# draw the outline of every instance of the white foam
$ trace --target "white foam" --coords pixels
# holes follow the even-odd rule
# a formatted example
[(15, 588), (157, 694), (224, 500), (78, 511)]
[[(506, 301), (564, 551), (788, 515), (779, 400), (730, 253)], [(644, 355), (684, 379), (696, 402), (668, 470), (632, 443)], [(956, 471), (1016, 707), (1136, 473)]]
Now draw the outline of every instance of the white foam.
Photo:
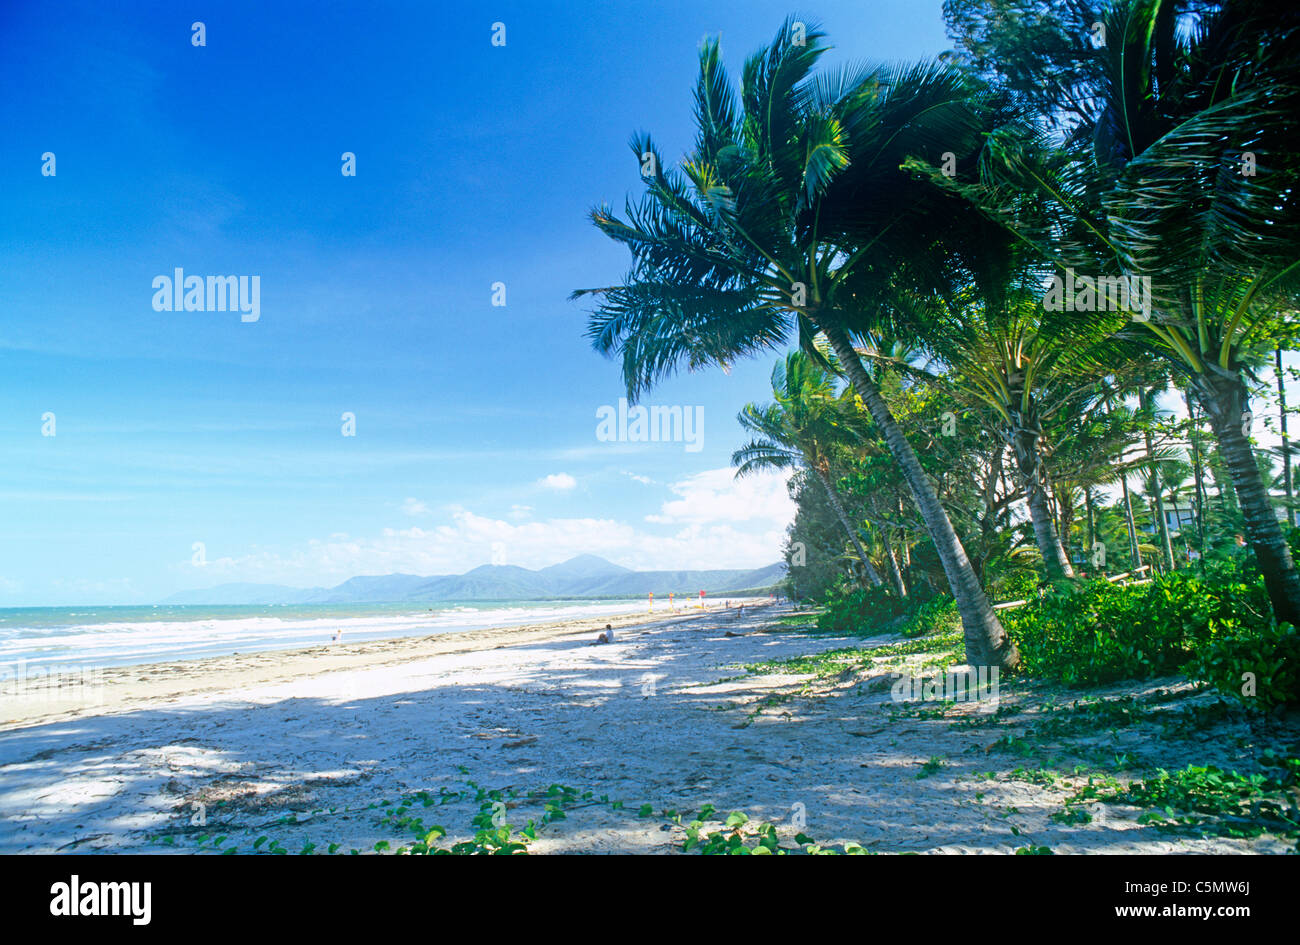
[(99, 623), (70, 623), (64, 626), (18, 627), (0, 629), (0, 672), (22, 661), (28, 666), (111, 666), (329, 644), (340, 629), (345, 643), (540, 622), (636, 611), (646, 606), (644, 601), (611, 601), (607, 602), (523, 603), (478, 608), (460, 605), (435, 609), (403, 613), (368, 615), (272, 616), (265, 614), (234, 617), (131, 621), (111, 620)]

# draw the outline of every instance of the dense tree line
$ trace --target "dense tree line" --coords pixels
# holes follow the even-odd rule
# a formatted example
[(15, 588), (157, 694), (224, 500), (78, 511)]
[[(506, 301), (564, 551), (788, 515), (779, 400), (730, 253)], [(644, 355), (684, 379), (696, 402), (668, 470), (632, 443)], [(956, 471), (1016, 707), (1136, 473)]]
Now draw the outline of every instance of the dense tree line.
[(814, 598), (845, 582), (901, 599), (949, 594), (959, 612), (970, 662), (1015, 668), (1021, 657), (991, 603), (1145, 565), (1165, 574), (1250, 557), (1279, 621), (1300, 624), (1300, 582), (1288, 543), (1293, 488), (1288, 440), (1275, 455), (1257, 443), (1267, 413), (1286, 423), (1260, 378), (1284, 372), (1280, 354), (1290, 342), (1300, 281), (1300, 20), (1276, 6), (1252, 2), (950, 0), (944, 7), (955, 49), (934, 61), (818, 71), (826, 39), (815, 26), (789, 19), (770, 44), (746, 60), (738, 86), (725, 73), (716, 41), (703, 44), (694, 101), (696, 140), (683, 161), (668, 162), (647, 134), (630, 142), (644, 189), (621, 213), (600, 205), (592, 222), (631, 251), (631, 267), (618, 284), (574, 293), (596, 299), (588, 331), (595, 348), (619, 360), (630, 398), (668, 374), (780, 351), (770, 393), (739, 416), (752, 440), (734, 455), (739, 475), (761, 468), (790, 468), (798, 512), (785, 550), (793, 595)]

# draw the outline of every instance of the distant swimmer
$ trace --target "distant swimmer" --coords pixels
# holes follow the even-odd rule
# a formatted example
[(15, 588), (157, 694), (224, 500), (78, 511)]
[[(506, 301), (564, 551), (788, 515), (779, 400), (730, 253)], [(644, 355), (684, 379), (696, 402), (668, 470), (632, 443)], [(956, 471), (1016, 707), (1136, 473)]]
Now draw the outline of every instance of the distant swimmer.
[(604, 630), (598, 636), (592, 645), (598, 645), (612, 643), (614, 639), (614, 632), (611, 625), (607, 624)]

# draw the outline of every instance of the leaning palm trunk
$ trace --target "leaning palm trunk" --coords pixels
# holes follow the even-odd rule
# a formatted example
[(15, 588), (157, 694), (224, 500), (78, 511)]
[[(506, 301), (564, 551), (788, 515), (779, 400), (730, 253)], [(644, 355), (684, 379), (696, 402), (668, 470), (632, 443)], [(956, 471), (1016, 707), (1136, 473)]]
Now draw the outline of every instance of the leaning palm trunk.
[(1227, 466), (1244, 519), (1246, 536), (1254, 551), (1278, 620), (1300, 627), (1300, 580), (1265, 486), (1244, 426), (1249, 423), (1247, 391), (1240, 375), (1200, 373), (1193, 376), (1192, 385), (1210, 423), (1223, 461)]
[(891, 577), (896, 591), (900, 598), (906, 598), (908, 594), (907, 586), (903, 576), (891, 541), (890, 541), (887, 528), (882, 528), (881, 535), (885, 548)]
[(814, 470), (825, 489), (829, 501), (838, 518), (848, 534), (853, 545), (859, 556), (866, 574), (873, 586), (881, 586), (884, 582), (874, 567), (849, 518), (828, 475), (820, 468), (813, 466)]
[(1061, 541), (1048, 501), (1048, 476), (1038, 445), (1039, 436), (1035, 425), (1018, 421), (1010, 438), (1020, 480), (1025, 492), (1036, 542), (1041, 553), (1047, 578), (1051, 581), (1074, 576), (1069, 560)]
[(1018, 650), (998, 620), (961, 543), (914, 451), (874, 382), (867, 373), (844, 330), (837, 326), (823, 329), (850, 381), (872, 417), (911, 491), (944, 569), (962, 620), (968, 661), (979, 666), (998, 666), (1012, 670), (1019, 662)]

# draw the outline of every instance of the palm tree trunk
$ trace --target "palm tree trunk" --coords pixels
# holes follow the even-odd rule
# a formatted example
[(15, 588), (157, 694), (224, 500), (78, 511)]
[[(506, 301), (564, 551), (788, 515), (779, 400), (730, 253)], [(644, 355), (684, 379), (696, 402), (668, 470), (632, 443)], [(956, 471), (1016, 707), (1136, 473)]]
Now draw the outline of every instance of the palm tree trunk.
[(1190, 563), (1191, 557), (1191, 549), (1189, 539), (1181, 518), (1179, 505), (1176, 494), (1171, 492), (1170, 500), (1175, 516), (1175, 521), (1178, 525), (1178, 531), (1184, 542), (1185, 556), (1186, 560)]
[(1240, 376), (1203, 373), (1194, 376), (1193, 381), (1197, 396), (1209, 420), (1218, 444), (1220, 454), (1228, 469), (1244, 519), (1246, 536), (1254, 551), (1278, 620), (1300, 627), (1300, 577), (1297, 572), (1243, 426), (1248, 403), (1247, 391)]
[(1126, 473), (1120, 476), (1122, 488), (1126, 523), (1130, 544), (1130, 552), (1134, 568), (1141, 567), (1142, 563), (1132, 507), (1131, 496)]
[(1287, 422), (1287, 408), (1282, 359), (1282, 348), (1279, 344), (1275, 350), (1277, 382), (1279, 401), (1280, 426), (1284, 471), (1285, 490), (1287, 506), (1287, 520), (1288, 526), (1294, 527), (1295, 519), (1291, 463)]
[(1174, 560), (1171, 535), (1169, 529), (1163, 501), (1160, 494), (1160, 481), (1157, 475), (1153, 473), (1154, 480), (1153, 485), (1155, 489), (1153, 500), (1153, 517), (1157, 519), (1162, 551), (1162, 560), (1166, 571), (1172, 571), (1174, 567)]
[[(1174, 567), (1172, 545), (1161, 496), (1161, 482), (1158, 470), (1154, 462), (1153, 443), (1149, 427), (1144, 424), (1143, 433), (1147, 456), (1151, 463), (1151, 479), (1158, 533), (1160, 538), (1165, 571), (1172, 571)], [(1140, 406), (1145, 410), (1151, 404), (1151, 396), (1143, 389), (1139, 389)]]
[[(1137, 536), (1127, 475), (1126, 471), (1121, 471), (1120, 478), (1122, 489), (1126, 526), (1130, 545), (1130, 554), (1132, 561), (1132, 568), (1139, 568), (1142, 564), (1138, 540)], [(1106, 406), (1109, 413), (1113, 409), (1110, 393), (1105, 396)], [(1120, 461), (1124, 460), (1124, 450), (1121, 450)]]
[[(909, 570), (912, 565), (912, 560), (910, 550), (910, 543), (908, 539), (908, 534), (905, 529), (902, 533), (902, 566), (905, 570)], [(904, 499), (901, 496), (897, 496), (897, 510), (901, 520), (905, 513)]]
[(876, 385), (864, 368), (846, 333), (838, 326), (827, 328), (823, 328), (853, 387), (872, 417), (911, 491), (943, 567), (962, 619), (968, 661), (977, 666), (998, 666), (1013, 670), (1019, 663), (1018, 650), (1000, 623), (972, 567), (966, 552), (915, 453)]
[(1190, 386), (1184, 391), (1190, 423), (1189, 437), (1191, 441), (1196, 495), (1195, 512), (1197, 527), (1197, 538), (1198, 564), (1203, 572), (1205, 564), (1205, 495), (1204, 472), (1199, 441), (1199, 431)]
[(1228, 487), (1232, 478), (1228, 473), (1222, 456), (1217, 451), (1210, 456), (1208, 464), (1216, 486), (1216, 497), (1219, 507), (1220, 515), (1226, 518), (1234, 516), (1238, 510), (1237, 497), (1234, 489)]
[(883, 581), (871, 562), (869, 557), (858, 536), (856, 530), (851, 523), (834, 487), (826, 473), (822, 469), (813, 466), (814, 471), (825, 489), (829, 501), (838, 518), (848, 534), (851, 541), (860, 558), (868, 578), (874, 586), (881, 586)]
[[(1096, 542), (1096, 525), (1093, 494), (1090, 486), (1085, 486), (1084, 493), (1087, 528), (1087, 544), (1086, 555), (1091, 556), (1094, 552), (1094, 546)], [(1090, 577), (1097, 577), (1094, 572)], [(1094, 566), (1094, 570), (1105, 570), (1099, 569)]]
[[(1158, 554), (1155, 559), (1157, 573), (1164, 575), (1173, 571), (1172, 554), (1172, 543), (1167, 553), (1164, 549), (1161, 526), (1163, 522), (1163, 502), (1157, 498), (1149, 497), (1144, 507), (1152, 523), (1153, 541), (1157, 541)], [(1160, 507), (1160, 514), (1157, 514), (1157, 503)]]
[[(1071, 540), (1075, 509), (1075, 499), (1072, 489), (1067, 487), (1063, 489), (1054, 488), (1055, 499), (1058, 512), (1058, 533), (1063, 546), (1068, 546)], [(1065, 547), (1065, 552), (1069, 561), (1069, 548)]]
[(1057, 531), (1055, 519), (1048, 504), (1046, 471), (1037, 444), (1039, 434), (1035, 424), (1021, 421), (1018, 417), (1010, 438), (1014, 456), (1026, 498), (1036, 542), (1042, 556), (1047, 579), (1053, 581), (1073, 576), (1073, 571)]
[(891, 577), (899, 597), (905, 599), (908, 595), (908, 590), (899, 566), (887, 528), (881, 527), (880, 532), (886, 551)]

